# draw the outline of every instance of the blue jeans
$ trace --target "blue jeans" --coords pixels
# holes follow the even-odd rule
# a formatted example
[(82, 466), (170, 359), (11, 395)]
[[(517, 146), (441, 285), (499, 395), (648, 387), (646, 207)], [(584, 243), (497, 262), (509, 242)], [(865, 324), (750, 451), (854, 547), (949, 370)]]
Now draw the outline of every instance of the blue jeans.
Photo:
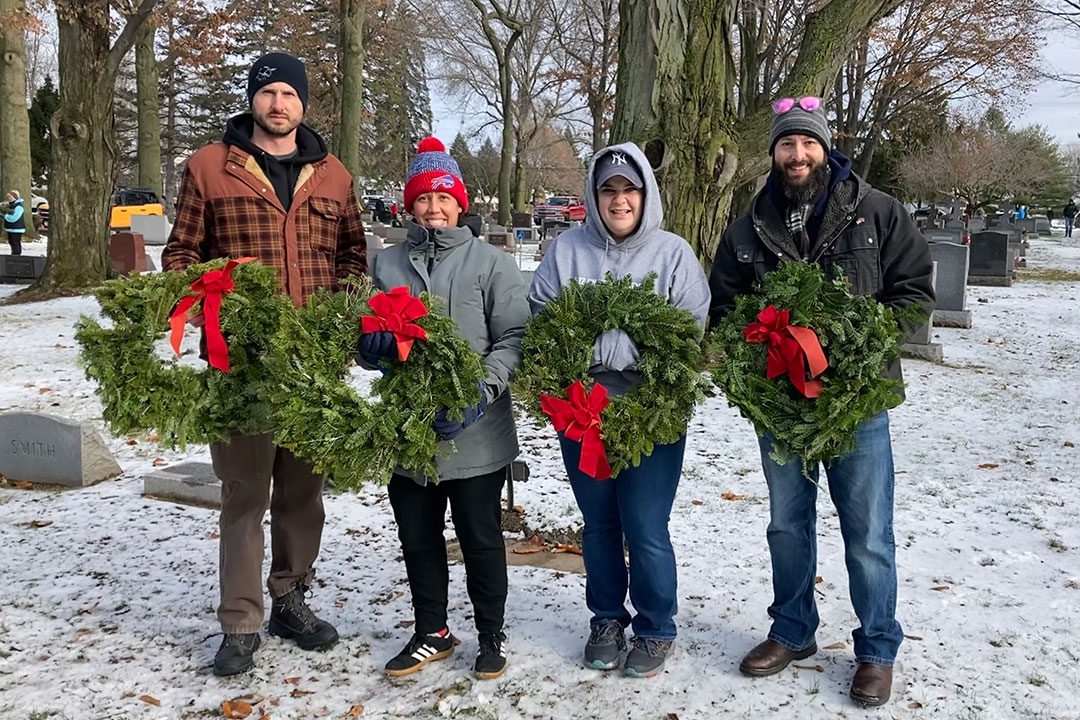
[[(852, 633), (857, 662), (892, 666), (904, 635), (895, 617), (897, 586), (893, 524), (894, 473), (887, 412), (882, 413), (858, 426), (854, 450), (826, 466), (829, 491), (839, 518), (844, 545), (851, 601), (862, 626)], [(770, 520), (767, 535), (772, 564), (774, 600), (768, 611), (773, 622), (769, 638), (795, 651), (812, 645), (819, 620), (814, 594), (816, 571), (816, 508), (817, 486), (802, 475), (800, 460), (795, 459), (781, 466), (769, 457), (773, 444), (768, 434), (759, 441), (770, 498)], [(815, 482), (818, 478), (818, 467), (811, 472)]]
[(1065, 217), (1065, 237), (1071, 237), (1074, 223), (1074, 218), (1069, 217)]
[[(637, 637), (670, 640), (676, 637), (677, 588), (676, 561), (668, 530), (669, 518), (681, 473), (686, 437), (673, 444), (656, 446), (650, 456), (642, 458), (640, 465), (623, 470), (617, 478), (599, 481), (578, 470), (581, 445), (560, 435), (562, 454), (575, 496), (584, 518), (583, 551), (586, 574), (586, 603), (593, 615), (591, 623), (611, 618), (631, 627)], [(632, 618), (625, 606), (628, 589), (631, 602), (637, 613)], [(624, 535), (629, 549), (629, 574), (624, 556)]]

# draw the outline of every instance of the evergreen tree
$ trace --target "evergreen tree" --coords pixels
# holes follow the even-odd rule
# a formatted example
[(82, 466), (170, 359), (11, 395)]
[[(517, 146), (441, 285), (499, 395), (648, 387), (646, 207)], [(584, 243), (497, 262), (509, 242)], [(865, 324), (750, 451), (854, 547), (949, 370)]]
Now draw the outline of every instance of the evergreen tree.
[(50, 121), (60, 102), (59, 94), (50, 75), (46, 75), (43, 85), (35, 92), (29, 113), (31, 140), (31, 161), (33, 182), (39, 186), (48, 186), (51, 166), (52, 140)]

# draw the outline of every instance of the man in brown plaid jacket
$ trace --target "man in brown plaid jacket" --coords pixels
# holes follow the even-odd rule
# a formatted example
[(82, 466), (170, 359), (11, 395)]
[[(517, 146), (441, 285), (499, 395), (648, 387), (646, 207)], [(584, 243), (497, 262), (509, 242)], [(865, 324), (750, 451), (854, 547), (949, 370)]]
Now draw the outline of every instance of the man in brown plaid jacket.
[[(257, 60), (249, 71), (247, 93), (252, 111), (229, 119), (223, 142), (199, 149), (188, 161), (177, 201), (176, 220), (162, 258), (163, 269), (176, 271), (214, 258), (254, 256), (263, 264), (276, 269), (282, 288), (298, 306), (319, 287), (337, 289), (340, 279), (366, 273), (366, 241), (351, 176), (339, 160), (327, 152), (324, 140), (302, 122), (308, 95), (306, 71), (301, 61), (283, 53), (272, 53)], [(217, 612), (224, 636), (214, 661), (214, 674), (225, 676), (251, 668), (263, 620), (262, 565), (264, 554), (263, 517), (270, 507), (272, 562), (267, 584), (272, 600), (269, 633), (293, 640), (304, 650), (326, 649), (338, 641), (335, 627), (315, 616), (303, 598), (313, 579), (324, 521), (322, 498), (323, 478), (267, 435), (233, 437), (230, 442), (210, 446), (214, 470), (222, 483), (220, 526), (220, 605)], [(191, 324), (201, 325), (202, 316), (194, 316)]]

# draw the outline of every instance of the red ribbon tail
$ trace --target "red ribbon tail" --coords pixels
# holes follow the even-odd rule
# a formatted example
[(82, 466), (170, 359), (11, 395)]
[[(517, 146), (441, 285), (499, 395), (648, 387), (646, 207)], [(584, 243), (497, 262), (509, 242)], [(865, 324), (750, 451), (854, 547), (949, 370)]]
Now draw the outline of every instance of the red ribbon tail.
[(581, 441), (581, 453), (579, 463), (579, 470), (597, 480), (603, 481), (611, 478), (611, 469), (606, 456), (606, 449), (600, 436), (600, 430), (594, 427), (587, 430)]
[(197, 296), (187, 296), (180, 301), (170, 318), (170, 343), (177, 356), (180, 356), (180, 349), (185, 330), (188, 312), (191, 308), (199, 299)]
[(395, 333), (395, 337), (397, 341), (398, 356), (400, 361), (405, 362), (409, 356), (414, 340), (413, 338), (405, 338), (400, 335)]
[(210, 365), (226, 373), (230, 371), (228, 352), (228, 348), (221, 331), (220, 320), (221, 295), (217, 293), (209, 293), (205, 299), (203, 305), (206, 321), (206, 332), (208, 359)]
[(808, 398), (815, 398), (820, 396), (823, 389), (823, 383), (818, 380), (806, 380), (807, 369), (811, 378), (816, 378), (829, 366), (816, 334), (808, 328), (799, 326), (788, 326), (787, 331), (798, 347), (789, 366), (789, 375), (799, 391)]

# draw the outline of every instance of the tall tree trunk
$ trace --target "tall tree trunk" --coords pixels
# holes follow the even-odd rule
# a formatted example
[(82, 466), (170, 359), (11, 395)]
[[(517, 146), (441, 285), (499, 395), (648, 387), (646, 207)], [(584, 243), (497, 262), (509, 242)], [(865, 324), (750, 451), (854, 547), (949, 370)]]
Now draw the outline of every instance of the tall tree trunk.
[(0, 71), (0, 132), (4, 137), (0, 150), (0, 197), (4, 197), (11, 190), (17, 190), (23, 199), (28, 238), (36, 238), (37, 234), (31, 215), (32, 207), (30, 134), (28, 117), (25, 56), (25, 35), (27, 15), (24, 0), (0, 0), (0, 29), (3, 33), (0, 45), (2, 64)]
[[(736, 74), (732, 43), (736, 0), (622, 0), (620, 8), (620, 45), (613, 141), (634, 141), (640, 145), (659, 176), (668, 229), (686, 238), (706, 265), (710, 264), (727, 221), (734, 188), (768, 171), (770, 160), (767, 152), (772, 110), (767, 104), (740, 119), (734, 97)], [(881, 16), (893, 9), (900, 0), (831, 0), (808, 15), (797, 58), (780, 87), (780, 96), (823, 95), (861, 34)]]
[(51, 221), (53, 228), (44, 273), (30, 294), (48, 294), (85, 289), (101, 283), (108, 275), (109, 208), (116, 171), (117, 150), (112, 125), (115, 82), (120, 64), (134, 42), (136, 32), (153, 8), (154, 0), (142, 0), (136, 13), (128, 18), (114, 46), (110, 50), (109, 0), (56, 0), (58, 31), (58, 53), (60, 106), (52, 117), (52, 186)]
[(155, 52), (156, 23), (147, 20), (139, 29), (135, 45), (138, 139), (137, 149), (139, 186), (151, 189), (161, 197), (162, 187), (161, 126), (159, 92), (159, 72)]
[[(178, 181), (176, 165), (178, 152), (177, 119), (177, 98), (179, 90), (176, 86), (176, 62), (170, 62), (165, 71), (165, 91), (166, 117), (163, 147), (164, 175), (163, 200), (165, 213), (170, 219), (174, 219), (176, 197)], [(175, 40), (176, 18), (169, 18), (168, 23), (169, 48), (174, 47)]]
[(341, 34), (339, 68), (342, 83), (340, 121), (336, 141), (339, 158), (356, 181), (359, 177), (361, 170), (359, 150), (363, 109), (363, 72), (365, 60), (363, 41), (363, 27), (367, 4), (362, 0), (341, 0)]

